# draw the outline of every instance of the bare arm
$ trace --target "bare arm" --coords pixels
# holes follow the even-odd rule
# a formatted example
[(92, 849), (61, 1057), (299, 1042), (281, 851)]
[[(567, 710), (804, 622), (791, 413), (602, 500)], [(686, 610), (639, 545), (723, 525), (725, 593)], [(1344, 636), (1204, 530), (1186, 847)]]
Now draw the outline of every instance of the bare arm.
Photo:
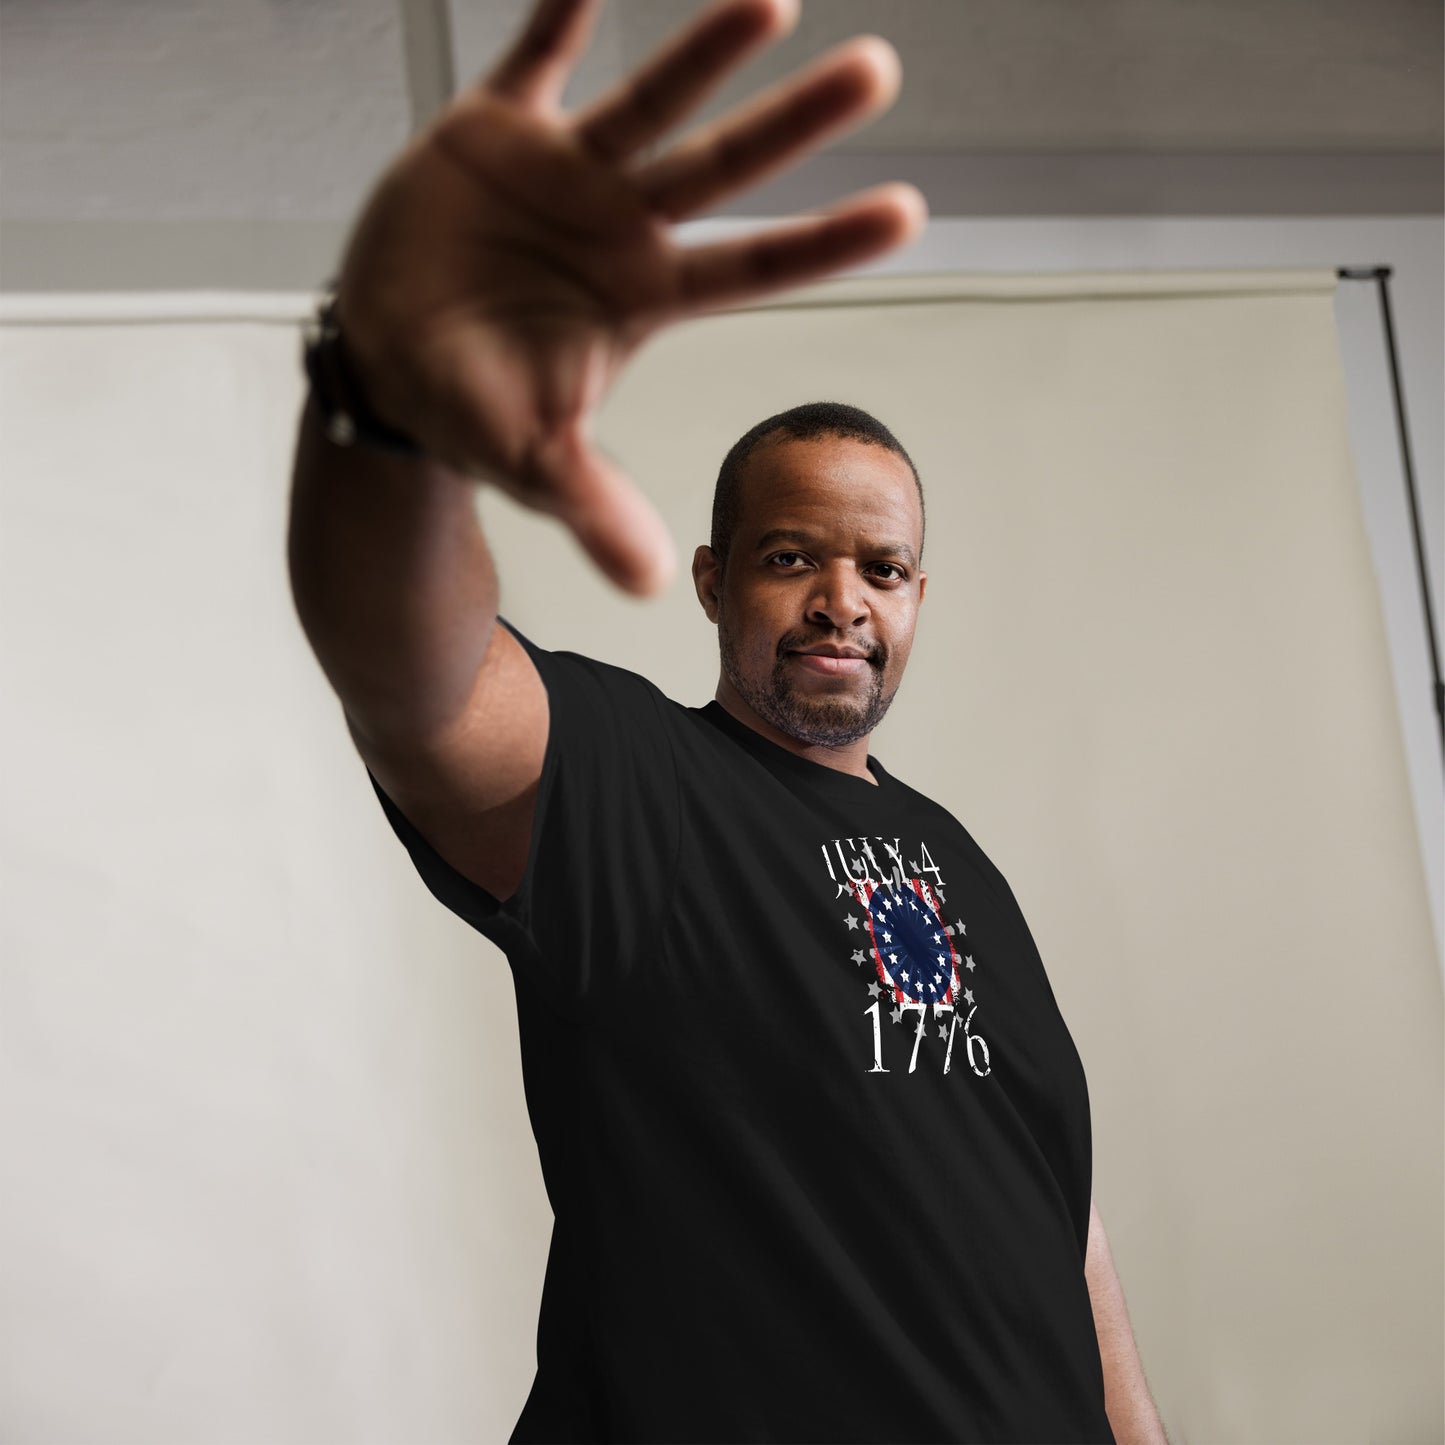
[(299, 618), (326, 675), (355, 725), (376, 737), (419, 738), (435, 732), (463, 710), (485, 654), (498, 612), (498, 577), (475, 512), (475, 481), (439, 463), (332, 445), (310, 406), (304, 408), (295, 451), (288, 546), (290, 579)]
[(1106, 1389), (1106, 1410), (1118, 1445), (1168, 1445), (1168, 1441), (1147, 1384), (1106, 1234), (1096, 1205), (1091, 1201), (1091, 1207), (1085, 1271), (1100, 1350)]
[(499, 580), (475, 511), (475, 482), (439, 463), (333, 446), (309, 405), (300, 420), (293, 475), (288, 560), (295, 603), (305, 633), (343, 706), (354, 746), (386, 792), (450, 865), (500, 899), (510, 896), (522, 878), (549, 721), (545, 689), (521, 647), (497, 621)]

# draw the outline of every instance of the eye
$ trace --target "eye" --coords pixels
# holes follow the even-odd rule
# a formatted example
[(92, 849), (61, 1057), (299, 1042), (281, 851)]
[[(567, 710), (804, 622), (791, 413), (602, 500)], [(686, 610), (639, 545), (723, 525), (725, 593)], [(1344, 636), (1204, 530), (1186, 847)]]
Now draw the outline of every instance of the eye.
[[(898, 564), (890, 562), (880, 562), (873, 566), (889, 569), (889, 574), (882, 579), (891, 583), (907, 580), (907, 571)], [(786, 565), (786, 559), (801, 559), (805, 555), (797, 551), (784, 551), (772, 555), (768, 560), (770, 564), (778, 564), (783, 566), (783, 570), (798, 570)]]

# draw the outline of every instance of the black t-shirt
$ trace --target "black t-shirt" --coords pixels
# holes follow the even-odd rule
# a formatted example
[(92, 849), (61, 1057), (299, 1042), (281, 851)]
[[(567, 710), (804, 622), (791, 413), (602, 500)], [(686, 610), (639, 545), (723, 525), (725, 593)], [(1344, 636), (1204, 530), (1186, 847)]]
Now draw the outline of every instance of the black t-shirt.
[(952, 814), (867, 758), (875, 783), (797, 756), (710, 703), (684, 707), (636, 673), (568, 651), (543, 650), (503, 620), (532, 658), (548, 690), (551, 719), (524, 882), (502, 904), (443, 860), (371, 778), (387, 816), (433, 895), (506, 951), (514, 981), (527, 1103), (555, 1221), (537, 1329), (537, 1374), (510, 1441), (753, 1442), (1112, 1441), (1084, 1266), (1091, 1192), (1091, 1128), (1085, 1073), (1010, 885)]

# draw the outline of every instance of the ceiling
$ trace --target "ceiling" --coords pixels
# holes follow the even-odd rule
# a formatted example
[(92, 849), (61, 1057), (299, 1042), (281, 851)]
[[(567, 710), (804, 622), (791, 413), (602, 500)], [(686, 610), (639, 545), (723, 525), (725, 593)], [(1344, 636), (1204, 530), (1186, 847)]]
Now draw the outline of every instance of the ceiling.
[[(804, 0), (797, 30), (744, 65), (677, 133), (706, 120), (852, 34), (881, 33), (900, 51), (905, 80), (891, 111), (717, 214), (778, 215), (881, 179), (905, 178), (923, 186), (933, 215), (1122, 214), (1398, 214), (1439, 212), (1445, 202), (1441, 0)], [(486, 67), (532, 8), (528, 0), (28, 0), (5, 0), (0, 11), (0, 220), (6, 228), (3, 286), (15, 290), (78, 235), (146, 235), (163, 226), (217, 237), (236, 222), (282, 244), (288, 227), (338, 228), (354, 213), (371, 179), (413, 128)], [(624, 76), (702, 7), (693, 0), (607, 0), (564, 103), (579, 105)]]
[[(1285, 151), (1440, 151), (1442, 140), (1442, 9), (1439, 0), (885, 0), (804, 0), (797, 29), (747, 64), (699, 115), (707, 118), (853, 34), (872, 32), (885, 36), (901, 55), (905, 81), (894, 107), (842, 147), (888, 152)], [(568, 98), (586, 98), (632, 69), (700, 7), (687, 0), (608, 0)], [(450, 15), (459, 75), (466, 81), (483, 70), (531, 6), (507, 2), (453, 6)]]

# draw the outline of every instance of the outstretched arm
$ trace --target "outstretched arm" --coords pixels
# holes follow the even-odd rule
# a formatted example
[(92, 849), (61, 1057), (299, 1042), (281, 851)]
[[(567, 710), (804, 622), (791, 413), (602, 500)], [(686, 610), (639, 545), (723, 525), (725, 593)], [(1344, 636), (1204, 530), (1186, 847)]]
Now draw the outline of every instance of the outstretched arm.
[(351, 229), (337, 276), (336, 315), (352, 380), (382, 422), (414, 438), (424, 455), (415, 459), (336, 444), (308, 401), (298, 430), (287, 554), (293, 594), (305, 633), (344, 708), (348, 730), (377, 783), (450, 865), (503, 900), (524, 873), (550, 716), (546, 691), (527, 653), (498, 622), (499, 579), (476, 512), (474, 491), (483, 483), (563, 522), (610, 580), (641, 596), (660, 592), (675, 566), (675, 546), (658, 510), (592, 439), (598, 408), (632, 355), (663, 327), (873, 260), (918, 235), (928, 215), (923, 195), (903, 182), (874, 188), (747, 236), (683, 246), (674, 229), (883, 111), (896, 96), (902, 71), (896, 52), (881, 36), (856, 36), (674, 144), (666, 139), (742, 61), (797, 26), (799, 0), (713, 0), (638, 69), (582, 111), (564, 111), (559, 101), (602, 9), (602, 0), (537, 0), (513, 44), (388, 163)]
[(1106, 1411), (1118, 1445), (1168, 1445), (1168, 1440), (1148, 1387), (1127, 1312), (1124, 1296), (1098, 1209), (1092, 1198), (1085, 1270), (1103, 1368), (1106, 1391)]

